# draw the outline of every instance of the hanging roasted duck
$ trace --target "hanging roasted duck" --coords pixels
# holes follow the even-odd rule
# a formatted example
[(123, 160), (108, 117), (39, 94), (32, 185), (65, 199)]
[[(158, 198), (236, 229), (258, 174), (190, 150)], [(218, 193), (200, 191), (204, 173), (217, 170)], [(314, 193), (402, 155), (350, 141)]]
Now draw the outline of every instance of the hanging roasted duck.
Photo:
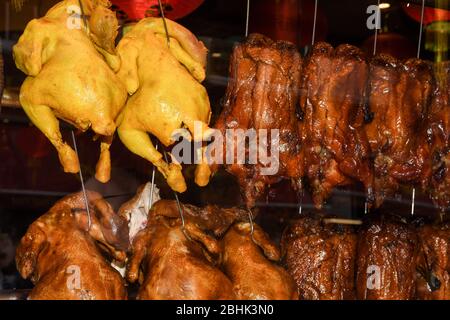
[(370, 63), (370, 73), (368, 85), (369, 91), (368, 103), (373, 120), (364, 127), (369, 141), (374, 164), (374, 190), (376, 207), (380, 206), (385, 198), (392, 196), (397, 192), (401, 184), (414, 184), (420, 182), (424, 173), (426, 162), (429, 156), (428, 146), (425, 137), (425, 117), (428, 112), (434, 88), (434, 80), (431, 66), (427, 62), (417, 59), (410, 59), (403, 63), (388, 55), (380, 55), (373, 58)]
[[(212, 172), (216, 172), (221, 164), (225, 165), (226, 170), (237, 178), (243, 194), (244, 201), (248, 208), (253, 207), (258, 199), (264, 195), (268, 187), (284, 178), (291, 179), (293, 187), (300, 192), (303, 167), (297, 109), (302, 61), (301, 56), (293, 44), (282, 41), (275, 42), (261, 34), (252, 34), (242, 43), (235, 46), (231, 57), (229, 70), (230, 78), (226, 92), (225, 103), (221, 114), (214, 127), (221, 132), (223, 139), (223, 152), (216, 158), (221, 162), (212, 164)], [(253, 133), (257, 138), (251, 142)], [(239, 140), (245, 143), (242, 149)], [(248, 137), (249, 143), (245, 142)]]
[(369, 70), (365, 57), (359, 48), (346, 44), (341, 45), (334, 49), (331, 45), (322, 42), (314, 45), (304, 64), (301, 91), (301, 98), (300, 105), (304, 114), (302, 129), (305, 160), (305, 173), (312, 191), (312, 196), (316, 207), (320, 208), (335, 187), (351, 184), (358, 181), (363, 183), (368, 192), (368, 201), (372, 198), (372, 172), (370, 167), (368, 142), (363, 130), (365, 111), (366, 84)]

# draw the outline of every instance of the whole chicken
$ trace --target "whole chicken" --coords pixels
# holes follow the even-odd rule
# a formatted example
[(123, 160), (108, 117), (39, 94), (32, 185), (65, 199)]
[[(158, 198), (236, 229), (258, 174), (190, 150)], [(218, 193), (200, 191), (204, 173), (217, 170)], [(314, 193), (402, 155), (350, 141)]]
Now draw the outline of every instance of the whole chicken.
[[(214, 236), (207, 234), (221, 235), (238, 216), (232, 217), (230, 210), (223, 213), (227, 223), (222, 223), (219, 211), (216, 219), (211, 217), (212, 210), (206, 210), (181, 204), (181, 209), (184, 213), (185, 225), (183, 229), (179, 215), (179, 210), (175, 201), (162, 200), (154, 204), (150, 212), (146, 228), (140, 231), (133, 240), (132, 251), (127, 272), (127, 279), (132, 283), (140, 278), (140, 288), (136, 299), (151, 300), (174, 299), (178, 300), (217, 299), (234, 299), (235, 295), (231, 281), (217, 266), (220, 265), (222, 250), (220, 243)], [(237, 215), (241, 214), (241, 210), (236, 210)]]
[(126, 299), (127, 295), (124, 280), (117, 271), (113, 269), (103, 255), (105, 253), (118, 261), (125, 261), (128, 242), (128, 229), (124, 220), (114, 213), (113, 209), (97, 192), (87, 192), (91, 218), (91, 224), (90, 228), (83, 193), (72, 194), (60, 200), (45, 214), (36, 220), (30, 227), (17, 248), (16, 257), (17, 268), (24, 279), (29, 277), (35, 285), (28, 298), (35, 300), (95, 300)]
[(277, 264), (281, 257), (279, 250), (264, 231), (258, 225), (254, 224), (253, 234), (251, 234), (251, 225), (247, 222), (242, 222), (236, 224), (229, 229), (222, 240), (224, 253), (222, 265), (225, 273), (231, 280), (238, 299), (261, 300), (283, 300), (298, 299), (298, 293), (295, 284), (293, 280), (284, 268)]
[[(174, 143), (181, 129), (187, 128), (192, 135), (195, 141), (203, 141), (213, 134), (213, 130), (208, 127), (211, 114), (209, 100), (206, 90), (200, 83), (205, 77), (206, 49), (202, 42), (198, 41), (190, 31), (172, 21), (166, 19), (169, 40), (167, 39), (162, 19), (158, 18), (146, 18), (137, 23), (122, 39), (117, 47), (122, 63), (118, 76), (126, 85), (130, 97), (123, 111), (118, 118), (118, 133), (121, 140), (129, 150), (153, 163), (164, 176), (172, 189), (178, 192), (185, 192), (186, 184), (181, 171), (181, 165), (175, 162), (168, 164), (154, 146), (147, 132), (155, 136), (163, 145), (168, 146)], [(209, 168), (205, 160), (196, 170), (196, 182), (200, 185), (206, 185), (209, 180)]]
[(110, 179), (110, 157), (109, 148), (116, 128), (115, 119), (125, 104), (127, 97), (126, 89), (114, 72), (119, 69), (120, 61), (116, 54), (114, 41), (117, 34), (118, 23), (114, 13), (108, 9), (109, 1), (103, 0), (82, 0), (83, 11), (86, 16), (86, 21), (78, 16), (81, 12), (78, 0), (66, 0), (58, 3), (48, 11), (44, 17), (30, 21), (13, 50), (16, 66), (28, 76), (21, 87), (20, 96), (20, 103), (30, 119), (46, 136), (58, 151), (60, 161), (65, 172), (78, 173), (80, 166), (76, 153), (62, 138), (57, 118), (62, 119), (84, 132), (90, 128), (100, 137), (101, 145), (100, 157), (96, 169), (96, 178), (103, 183)]

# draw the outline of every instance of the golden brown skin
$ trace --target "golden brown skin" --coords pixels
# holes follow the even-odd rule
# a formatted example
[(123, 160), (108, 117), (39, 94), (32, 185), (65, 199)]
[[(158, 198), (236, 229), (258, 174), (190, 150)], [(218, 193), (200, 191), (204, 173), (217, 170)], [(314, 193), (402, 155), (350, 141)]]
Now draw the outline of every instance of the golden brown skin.
[(311, 52), (305, 60), (303, 72), (300, 105), (304, 112), (303, 137), (305, 160), (305, 172), (312, 190), (313, 200), (317, 208), (321, 208), (323, 203), (331, 193), (334, 187), (350, 184), (355, 180), (363, 183), (368, 192), (368, 201), (372, 198), (372, 176), (369, 159), (369, 148), (367, 139), (362, 128), (364, 120), (366, 85), (368, 74), (368, 66), (363, 54), (358, 48), (345, 44), (339, 46), (335, 49), (327, 43), (321, 42), (314, 45)]
[(181, 226), (181, 221), (175, 201), (162, 200), (154, 204), (150, 212), (146, 228), (140, 231), (133, 241), (132, 252), (127, 272), (127, 279), (132, 283), (143, 277), (137, 298), (145, 300), (181, 299), (179, 300), (194, 299), (214, 300), (219, 299), (234, 299), (235, 295), (231, 281), (222, 272), (217, 266), (220, 262), (222, 251), (219, 241), (206, 233), (205, 225), (209, 225), (214, 235), (223, 232), (221, 222), (215, 229), (211, 219), (205, 217), (205, 213), (199, 213), (203, 209), (196, 208), (197, 213), (191, 209), (186, 209), (186, 205), (182, 205), (186, 221), (184, 232)]
[(419, 228), (418, 232), (419, 238), (419, 250), (417, 266), (416, 298), (423, 300), (450, 300), (450, 222), (433, 225), (425, 225)]
[(282, 251), (287, 269), (296, 282), (300, 299), (313, 300), (349, 300), (355, 298), (355, 284), (354, 279), (357, 236), (351, 226), (332, 224), (325, 224), (319, 215), (308, 215), (300, 218), (287, 227), (283, 234), (282, 241)]
[[(261, 169), (267, 166), (258, 158), (257, 164), (249, 164), (249, 159), (245, 160), (245, 164), (239, 164), (237, 160), (237, 143), (234, 144), (234, 157), (233, 164), (226, 164), (226, 154), (228, 146), (224, 142), (223, 162), (226, 170), (238, 179), (246, 206), (250, 208), (254, 206), (256, 200), (265, 194), (268, 186), (279, 181), (283, 178), (290, 179), (295, 189), (300, 190), (303, 168), (297, 110), (299, 86), (302, 62), (301, 57), (296, 48), (293, 44), (282, 41), (275, 42), (261, 34), (251, 34), (244, 43), (235, 46), (230, 62), (230, 80), (228, 84), (223, 110), (214, 127), (220, 131), (225, 139), (227, 129), (255, 129), (258, 135), (260, 129), (279, 129), (279, 166), (278, 171), (271, 175), (263, 175)], [(248, 157), (248, 153), (254, 152), (246, 144), (245, 151)], [(213, 173), (219, 168), (216, 164), (212, 166)]]
[[(58, 151), (59, 158), (65, 172), (75, 173), (79, 172), (79, 160), (71, 147), (63, 141), (60, 132), (58, 118), (62, 119), (84, 132), (90, 128), (101, 137), (101, 151), (95, 177), (102, 182), (107, 182), (110, 177), (110, 161), (109, 148), (116, 128), (115, 119), (125, 104), (127, 96), (125, 88), (114, 72), (120, 65), (120, 61), (115, 52), (114, 41), (117, 34), (118, 23), (113, 12), (108, 9), (109, 2), (83, 1), (85, 14), (90, 16), (87, 22), (91, 32), (87, 32), (82, 20), (74, 20), (68, 12), (71, 6), (78, 6), (78, 0), (65, 0), (52, 7), (43, 18), (31, 20), (13, 50), (16, 66), (28, 76), (21, 87), (20, 98), (21, 105), (30, 119), (46, 136)], [(78, 22), (79, 28), (75, 27)]]
[[(121, 140), (129, 150), (153, 163), (164, 176), (172, 189), (178, 192), (185, 192), (186, 184), (181, 171), (181, 165), (174, 162), (169, 164), (165, 162), (161, 153), (156, 150), (147, 133), (151, 133), (165, 146), (172, 145), (176, 140), (174, 135), (182, 128), (187, 128), (195, 141), (202, 141), (211, 135), (212, 131), (208, 126), (211, 114), (209, 100), (206, 89), (199, 83), (205, 79), (206, 47), (188, 30), (174, 22), (166, 19), (170, 41), (170, 47), (168, 47), (163, 24), (161, 18), (146, 18), (137, 23), (122, 39), (117, 47), (122, 63), (118, 75), (125, 84), (130, 97), (123, 111), (118, 119), (118, 133)], [(209, 182), (209, 168), (205, 162), (199, 165), (196, 172), (196, 183), (203, 186)], [(196, 122), (201, 130), (194, 131)]]
[(229, 229), (222, 240), (224, 251), (222, 266), (226, 275), (230, 278), (238, 299), (253, 300), (285, 300), (298, 299), (298, 294), (297, 289), (293, 280), (284, 268), (278, 265), (278, 263), (281, 257), (278, 249), (268, 236), (258, 225), (254, 224), (254, 232), (251, 236), (251, 225), (247, 222), (242, 222), (236, 224)]
[(371, 152), (374, 159), (374, 179), (375, 206), (380, 206), (385, 198), (394, 195), (402, 183), (417, 183), (421, 177), (428, 154), (428, 150), (424, 134), (424, 118), (428, 110), (434, 88), (434, 81), (431, 67), (424, 61), (417, 59), (410, 59), (403, 63), (388, 55), (378, 55), (370, 63), (370, 75), (368, 85), (370, 92), (368, 105), (373, 116), (372, 122), (364, 127), (369, 140)]
[[(415, 272), (418, 245), (417, 238), (414, 228), (400, 219), (394, 216), (377, 214), (365, 223), (359, 233), (357, 259), (357, 278), (356, 282), (357, 294), (357, 298), (363, 300), (406, 300), (415, 298)], [(374, 267), (379, 269), (379, 273), (374, 273)], [(380, 279), (379, 283), (375, 280)]]
[[(128, 242), (128, 231), (124, 220), (117, 216), (111, 207), (98, 193), (88, 191), (89, 205), (92, 222), (91, 227), (88, 232), (88, 221), (83, 194), (79, 193), (70, 195), (58, 201), (51, 209), (32, 224), (18, 246), (16, 254), (16, 261), (17, 267), (23, 278), (30, 279), (35, 285), (28, 298), (35, 300), (94, 300), (127, 299), (125, 281), (103, 256), (105, 252), (118, 261), (125, 262)], [(79, 275), (81, 281), (77, 284), (75, 276)]]
[(435, 75), (437, 82), (437, 90), (434, 92), (430, 109), (428, 113), (427, 126), (427, 140), (430, 150), (427, 171), (423, 174), (422, 185), (425, 191), (429, 192), (431, 198), (441, 211), (446, 211), (450, 210), (450, 62), (444, 62), (435, 65)]

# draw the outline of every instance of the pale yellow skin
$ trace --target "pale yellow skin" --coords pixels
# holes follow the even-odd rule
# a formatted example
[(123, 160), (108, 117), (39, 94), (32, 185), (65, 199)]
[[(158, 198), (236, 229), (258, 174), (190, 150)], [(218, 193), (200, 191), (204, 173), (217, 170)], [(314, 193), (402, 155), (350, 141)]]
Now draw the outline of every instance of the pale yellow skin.
[[(120, 42), (117, 49), (122, 62), (118, 75), (125, 84), (130, 95), (126, 106), (118, 119), (118, 133), (121, 140), (129, 150), (153, 163), (165, 177), (170, 187), (177, 192), (185, 192), (186, 184), (179, 164), (165, 162), (161, 153), (156, 150), (147, 133), (152, 133), (163, 145), (168, 146), (174, 143), (173, 135), (177, 129), (186, 128), (190, 131), (195, 141), (202, 141), (209, 137), (213, 131), (208, 126), (211, 114), (209, 99), (206, 90), (200, 83), (205, 77), (206, 49), (188, 30), (172, 21), (166, 19), (170, 41), (168, 45), (163, 23), (160, 18), (147, 18), (142, 20), (131, 29)], [(202, 163), (196, 169), (196, 182), (200, 185), (206, 185), (209, 179), (210, 171), (206, 163)], [(202, 133), (195, 136), (194, 131), (194, 121), (201, 121)]]
[(20, 101), (23, 108), (30, 119), (46, 136), (58, 151), (60, 161), (66, 173), (79, 173), (79, 161), (73, 149), (62, 140), (57, 117), (63, 119), (84, 132), (90, 128), (101, 137), (101, 151), (95, 178), (102, 182), (107, 182), (110, 177), (110, 159), (109, 148), (116, 128), (115, 119), (125, 104), (127, 97), (126, 89), (113, 70), (119, 70), (120, 60), (115, 53), (114, 40), (117, 34), (117, 21), (114, 14), (107, 9), (108, 1), (97, 1), (83, 0), (84, 13), (90, 16), (87, 30), (81, 20), (81, 29), (72, 29), (67, 26), (69, 16), (68, 9), (69, 5), (78, 5), (78, 0), (67, 0), (56, 4), (43, 18), (31, 20), (14, 48), (14, 57), (17, 67), (28, 75), (21, 88)]

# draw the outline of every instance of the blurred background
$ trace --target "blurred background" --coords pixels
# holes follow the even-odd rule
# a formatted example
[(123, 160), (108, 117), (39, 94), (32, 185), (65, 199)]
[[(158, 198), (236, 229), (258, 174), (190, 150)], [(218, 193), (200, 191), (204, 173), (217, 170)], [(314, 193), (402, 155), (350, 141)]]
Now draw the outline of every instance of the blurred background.
[[(0, 0), (0, 42), (2, 50), (5, 89), (2, 96), (0, 111), (0, 290), (30, 287), (29, 283), (21, 280), (16, 271), (14, 263), (15, 246), (30, 223), (49, 209), (55, 201), (66, 194), (81, 190), (78, 175), (63, 174), (56, 152), (44, 136), (28, 120), (18, 103), (18, 91), (25, 76), (15, 68), (11, 49), (30, 20), (41, 16), (58, 1), (50, 0), (8, 1)], [(244, 39), (247, 22), (247, 7), (249, 3), (248, 20), (249, 32), (259, 32), (277, 40), (285, 40), (295, 43), (305, 55), (311, 46), (313, 29), (316, 41), (326, 41), (334, 45), (345, 43), (355, 45), (372, 55), (376, 31), (367, 27), (368, 7), (379, 5), (377, 0), (235, 0), (162, 0), (167, 18), (175, 20), (189, 29), (205, 43), (209, 50), (207, 78), (204, 84), (210, 96), (214, 119), (221, 111), (221, 100), (224, 95), (227, 83), (229, 57), (234, 44)], [(448, 60), (450, 21), (449, 0), (425, 1), (426, 6), (423, 13), (422, 40), (419, 48), (419, 37), (421, 26), (421, 0), (414, 1), (380, 0), (381, 20), (377, 36), (377, 53), (385, 52), (402, 59), (416, 56), (419, 49), (421, 58), (433, 61)], [(98, 146), (89, 134), (77, 135), (81, 164), (87, 188), (99, 191), (117, 208), (134, 194), (138, 186), (151, 178), (152, 167), (145, 161), (126, 150), (117, 138), (112, 147), (112, 182), (102, 186), (93, 179)], [(285, 222), (298, 213), (299, 204), (295, 193), (290, 190), (289, 183), (282, 182), (271, 189), (265, 201), (258, 203), (261, 213), (258, 219), (276, 241)], [(239, 205), (241, 200), (236, 182), (223, 171), (219, 172), (206, 188), (197, 188), (193, 182), (194, 168), (187, 166), (184, 171), (189, 183), (187, 192), (181, 196), (181, 201), (198, 205), (212, 203), (227, 206)], [(362, 187), (354, 186), (336, 190), (323, 210), (336, 215), (355, 218), (364, 215), (364, 193)], [(157, 0), (128, 1), (112, 0), (113, 6), (123, 26), (149, 15), (159, 15)], [(406, 189), (397, 197), (386, 202), (382, 209), (411, 214), (411, 189)], [(427, 196), (416, 190), (415, 215), (430, 215), (437, 214)], [(172, 198), (173, 194), (168, 188), (161, 176), (157, 175), (157, 184), (165, 198)], [(311, 201), (306, 193), (302, 203), (302, 210), (312, 210)], [(62, 125), (64, 138), (71, 142), (69, 125)]]

